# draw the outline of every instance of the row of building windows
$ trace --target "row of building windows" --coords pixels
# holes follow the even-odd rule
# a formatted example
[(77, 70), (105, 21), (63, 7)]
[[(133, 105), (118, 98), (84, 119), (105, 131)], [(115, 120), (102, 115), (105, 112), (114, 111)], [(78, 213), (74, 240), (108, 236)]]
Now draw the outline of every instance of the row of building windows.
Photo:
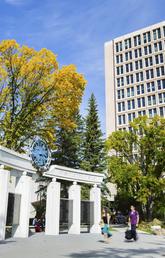
[[(147, 82), (146, 85), (146, 90), (147, 88), (146, 92), (151, 92), (156, 90), (156, 86), (155, 86), (157, 83), (157, 88), (158, 90), (165, 89), (165, 79), (161, 79), (163, 80), (157, 80), (156, 82), (152, 81), (153, 82)], [(141, 84), (136, 86), (137, 90), (137, 95), (145, 93), (144, 92), (144, 84)], [(117, 78), (117, 86), (119, 87), (124, 86), (124, 77), (119, 77), (121, 78)], [(129, 77), (131, 76), (127, 77), (127, 79), (131, 80), (133, 85), (133, 76)], [(131, 83), (126, 83), (129, 84)], [(129, 97), (128, 95), (127, 97)]]
[[(144, 71), (136, 72), (135, 75), (135, 82), (140, 82), (144, 80), (144, 74), (146, 80), (151, 79), (155, 77), (165, 76), (165, 70), (164, 66), (159, 66), (161, 67), (156, 67), (155, 72), (155, 76), (154, 73), (154, 69), (149, 69), (143, 72)], [(124, 70), (123, 66), (120, 66), (116, 68), (116, 70), (117, 76), (122, 75), (124, 74)], [(133, 76), (133, 74), (126, 76), (126, 84), (134, 83)], [(130, 64), (126, 64), (125, 69), (127, 74), (128, 71), (129, 72), (133, 71), (132, 64), (131, 62)], [(120, 85), (120, 80), (117, 79), (117, 83), (118, 87), (122, 86), (124, 84)]]
[[(151, 56), (144, 59), (144, 63), (143, 64), (143, 59), (138, 60), (133, 63), (129, 63), (125, 64), (125, 69), (126, 73), (131, 72), (134, 70), (138, 70), (143, 68), (144, 67), (148, 67), (153, 65), (153, 58), (155, 59), (155, 64), (162, 64), (164, 61), (163, 54), (158, 54), (160, 55), (155, 55), (155, 57), (154, 57)], [(133, 69), (133, 65), (134, 63), (134, 67)]]
[[(130, 38), (124, 40), (124, 42), (121, 41), (116, 43), (115, 45), (116, 47), (116, 52), (123, 51), (124, 48), (126, 50), (134, 46), (135, 47), (142, 45), (140, 44), (145, 44), (151, 42), (151, 31), (147, 31), (149, 32), (143, 33), (143, 35), (138, 35), (133, 37), (133, 40)], [(163, 27), (163, 33), (161, 33), (161, 29), (159, 28), (153, 30), (152, 32), (153, 40), (157, 40), (163, 38), (161, 37), (165, 37), (165, 27)]]
[[(162, 90), (165, 89), (165, 79), (161, 80), (157, 80), (157, 83), (153, 81), (145, 84), (146, 85), (142, 84), (135, 86), (137, 87), (132, 87), (134, 86), (124, 89), (117, 90), (117, 99), (122, 99), (128, 97), (126, 98), (133, 97), (136, 95), (134, 94), (139, 95), (146, 93), (144, 92), (148, 93), (156, 91), (156, 84), (157, 84), (157, 88), (158, 90)], [(145, 89), (146, 87), (146, 91)]]
[[(145, 85), (147, 85), (147, 92), (155, 91), (156, 87), (155, 86), (156, 82), (155, 82), (151, 81), (153, 82), (149, 82)], [(164, 89), (165, 87), (165, 79), (161, 80), (157, 80), (157, 84), (158, 90)], [(126, 76), (126, 83), (129, 85), (134, 83), (133, 76), (133, 74)], [(124, 77), (119, 77), (121, 78), (117, 78), (117, 87), (121, 87), (124, 86)], [(137, 94), (140, 95), (138, 94), (143, 94), (144, 92), (144, 90), (141, 90), (144, 88), (144, 84), (139, 84), (141, 85), (137, 85)], [(158, 75), (160, 71), (161, 70), (158, 70)], [(163, 68), (161, 72), (164, 72)]]
[[(127, 110), (131, 110), (136, 108), (140, 108), (148, 106), (152, 106), (157, 104), (156, 95), (151, 95), (146, 97), (137, 98), (137, 107), (135, 107), (135, 99), (129, 100), (128, 99), (125, 103), (124, 101), (117, 103), (118, 107), (118, 112), (121, 112), (126, 110), (126, 102), (127, 104)], [(158, 96), (158, 103), (160, 104), (165, 103), (165, 92), (163, 93), (159, 93)]]
[[(147, 115), (147, 111), (145, 110), (140, 110), (142, 111), (138, 111), (137, 114), (135, 112), (129, 113), (126, 115), (127, 114), (119, 115), (118, 116), (118, 125), (122, 125), (126, 124), (126, 117), (127, 115), (127, 119), (128, 123), (132, 121), (138, 116), (142, 116)], [(148, 115), (150, 118), (153, 117), (158, 114), (159, 115), (163, 117), (165, 116), (165, 107), (159, 107), (158, 111), (156, 108), (148, 109)]]
[[(139, 48), (132, 51), (125, 52), (125, 54), (122, 54), (116, 55), (116, 63), (118, 64), (123, 62), (126, 61), (132, 60), (134, 58), (138, 58), (142, 57), (142, 48)], [(147, 55), (153, 54), (154, 52), (156, 53), (163, 50), (162, 42), (160, 41), (161, 42), (154, 43), (153, 48), (152, 45), (145, 46), (143, 49), (144, 53), (144, 56)], [(134, 57), (133, 55), (134, 52)]]

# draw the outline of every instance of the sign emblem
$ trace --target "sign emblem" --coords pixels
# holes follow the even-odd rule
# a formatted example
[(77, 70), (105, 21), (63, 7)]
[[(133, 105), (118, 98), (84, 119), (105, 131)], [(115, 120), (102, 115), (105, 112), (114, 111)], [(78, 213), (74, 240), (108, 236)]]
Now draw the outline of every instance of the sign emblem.
[(45, 141), (38, 137), (36, 137), (33, 141), (31, 146), (30, 149), (30, 156), (32, 161), (32, 165), (37, 169), (40, 171), (44, 171), (48, 169), (51, 161), (51, 154), (47, 144)]

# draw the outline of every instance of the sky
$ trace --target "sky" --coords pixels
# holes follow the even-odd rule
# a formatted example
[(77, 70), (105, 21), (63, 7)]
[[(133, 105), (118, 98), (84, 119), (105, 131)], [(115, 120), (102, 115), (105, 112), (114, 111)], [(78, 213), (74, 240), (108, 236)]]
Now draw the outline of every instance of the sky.
[(81, 106), (81, 113), (85, 116), (87, 112), (88, 101), (93, 91), (98, 105), (99, 116), (101, 123), (101, 129), (105, 134), (105, 90), (104, 67), (104, 43), (125, 34), (159, 22), (165, 20), (165, 0), (0, 0), (0, 40), (7, 39), (15, 39), (19, 44), (27, 45), (36, 49), (47, 48), (51, 50), (56, 54), (60, 67), (64, 65), (75, 64), (79, 73), (82, 73), (87, 81), (87, 85), (84, 94)]

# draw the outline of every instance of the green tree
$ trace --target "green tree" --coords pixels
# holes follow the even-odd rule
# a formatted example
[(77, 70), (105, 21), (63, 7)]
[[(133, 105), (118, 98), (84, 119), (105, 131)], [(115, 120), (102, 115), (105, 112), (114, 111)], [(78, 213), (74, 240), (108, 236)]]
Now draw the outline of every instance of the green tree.
[(112, 133), (106, 143), (108, 152), (111, 151), (116, 152), (109, 159), (109, 172), (110, 180), (118, 185), (118, 191), (120, 195), (127, 196), (131, 199), (132, 198), (141, 204), (142, 211), (147, 219), (151, 220), (154, 207), (159, 204), (162, 198), (165, 187), (165, 178), (162, 177), (165, 170), (165, 119), (157, 116), (151, 119), (150, 119), (145, 116), (136, 118), (130, 125), (132, 129), (131, 131), (117, 131)]
[(72, 119), (75, 113), (79, 108), (85, 85), (85, 81), (82, 75), (77, 73), (76, 68), (74, 65), (65, 66), (59, 69), (57, 59), (53, 52), (46, 49), (42, 49), (38, 51), (35, 50), (26, 46), (21, 46), (14, 40), (5, 40), (0, 43), (0, 144), (17, 151), (23, 151), (24, 146), (28, 144), (28, 140), (33, 138), (36, 135), (43, 137), (53, 149), (56, 131), (55, 130), (56, 126), (61, 126), (65, 128), (72, 128), (74, 124)]
[(56, 140), (55, 144), (56, 148), (53, 155), (53, 160), (52, 164), (53, 164), (70, 167), (73, 168), (80, 168), (81, 158), (81, 154), (83, 131), (83, 120), (81, 116), (77, 111), (76, 113), (73, 120), (75, 124), (74, 128), (69, 129), (62, 127), (58, 127), (56, 131)]
[[(56, 131), (56, 141), (55, 143), (56, 149), (52, 155), (53, 159), (52, 164), (54, 164), (68, 167), (77, 169), (80, 167), (81, 159), (81, 147), (82, 143), (83, 127), (83, 120), (79, 112), (76, 112), (76, 113), (73, 120), (75, 124), (74, 128), (69, 129), (62, 127), (58, 127)], [(70, 183), (63, 181), (61, 181), (61, 196), (64, 198), (68, 198), (68, 189), (70, 185)]]
[(83, 141), (82, 152), (82, 159), (81, 168), (82, 168), (88, 171), (97, 172), (103, 172), (105, 168), (105, 159), (104, 144), (103, 135), (101, 131), (99, 118), (98, 115), (97, 105), (95, 97), (93, 93), (92, 93), (88, 103), (88, 113), (85, 120), (85, 125)]

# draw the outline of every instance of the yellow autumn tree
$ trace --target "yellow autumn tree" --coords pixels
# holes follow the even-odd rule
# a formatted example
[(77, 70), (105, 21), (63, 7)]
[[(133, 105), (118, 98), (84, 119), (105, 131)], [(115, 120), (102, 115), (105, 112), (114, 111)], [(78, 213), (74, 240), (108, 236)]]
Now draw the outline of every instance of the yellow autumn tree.
[(0, 144), (7, 147), (21, 152), (31, 138), (32, 139), (36, 134), (42, 137), (50, 144), (51, 148), (55, 138), (56, 127), (59, 126), (66, 128), (74, 127), (73, 118), (79, 107), (85, 87), (86, 82), (82, 74), (78, 73), (74, 65), (65, 66), (60, 69), (59, 68), (56, 55), (49, 50), (45, 49), (38, 51), (35, 50), (26, 46), (21, 46), (14, 40), (5, 40), (0, 42)]

